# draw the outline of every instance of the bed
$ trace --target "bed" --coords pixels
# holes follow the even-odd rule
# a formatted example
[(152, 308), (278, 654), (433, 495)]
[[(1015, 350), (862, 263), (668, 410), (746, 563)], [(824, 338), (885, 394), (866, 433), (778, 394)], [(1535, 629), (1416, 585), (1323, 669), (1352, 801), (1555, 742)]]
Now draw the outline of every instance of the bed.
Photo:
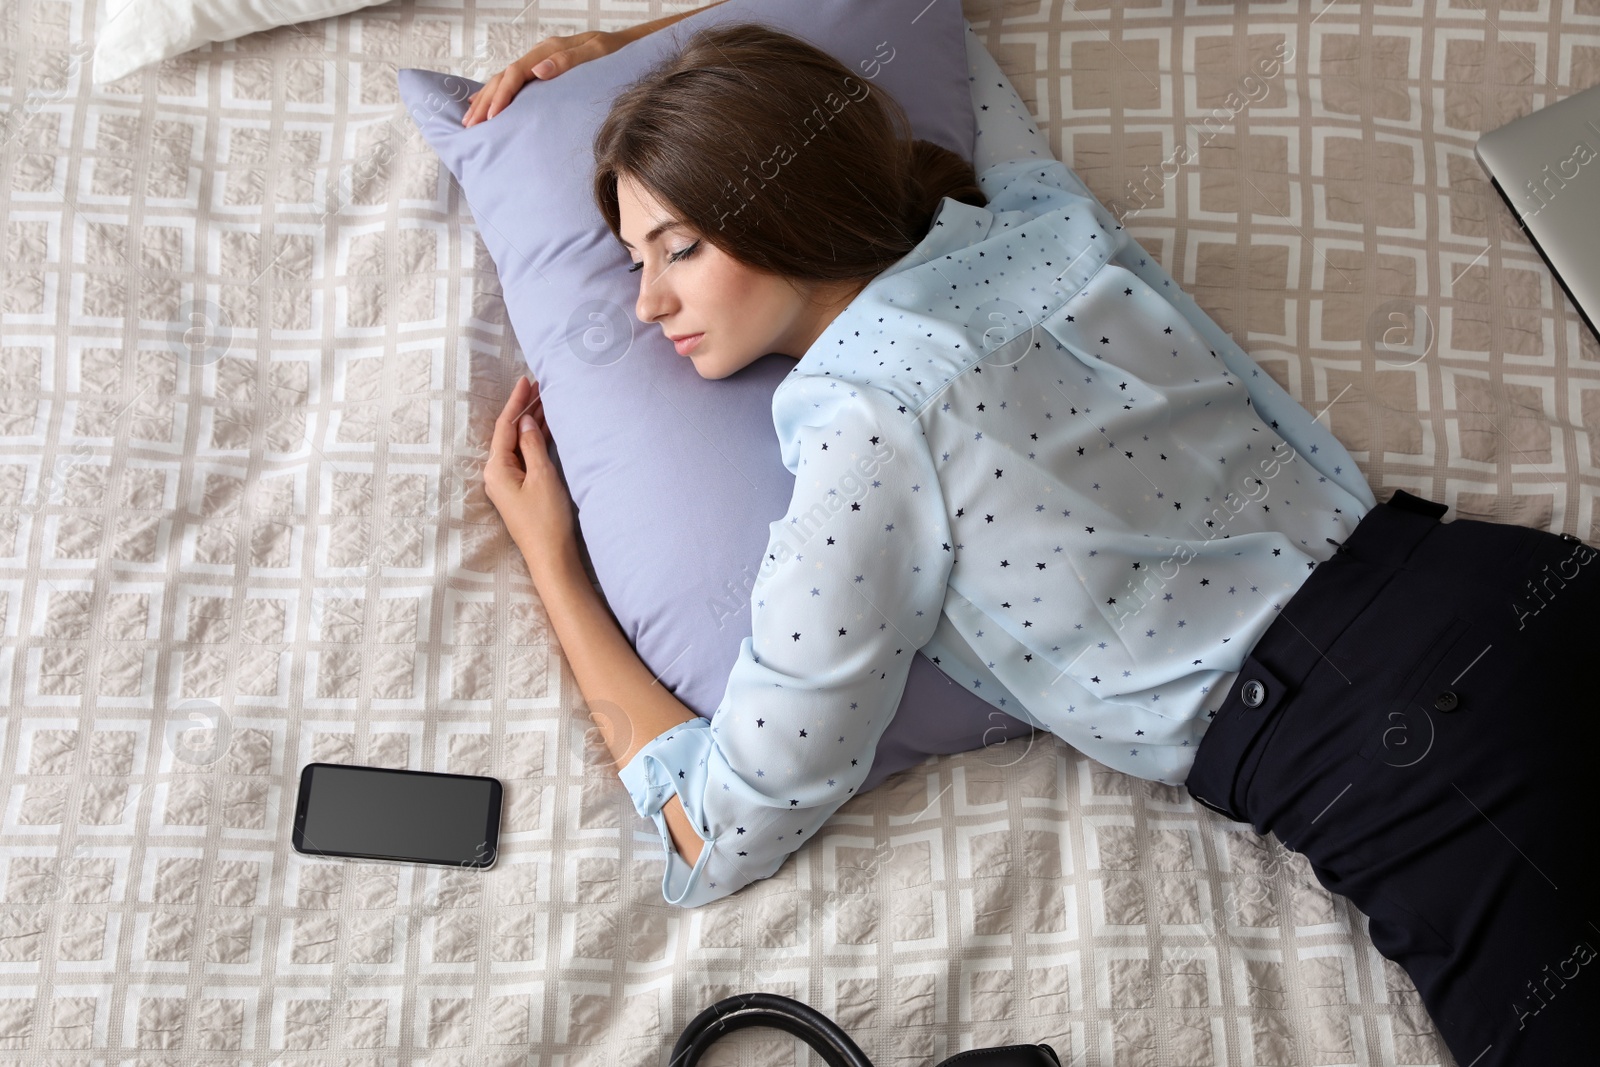
[[(658, 5), (393, 4), (217, 44), (94, 90), (83, 68), (99, 11), (80, 0), (38, 0), (0, 10), (0, 193), (6, 237), (0, 327), (0, 726), (0, 1045), (6, 1063), (553, 1067), (659, 1065), (687, 1019), (718, 997), (759, 988), (800, 998), (837, 1018), (879, 1065), (927, 1064), (972, 1047), (1045, 1040), (1071, 1065), (1443, 1065), (1450, 1061), (1405, 975), (1374, 952), (1359, 912), (1322, 890), (1301, 858), (1163, 787), (1102, 768), (1045, 734), (926, 762), (852, 801), (773, 878), (693, 912), (662, 903), (660, 844), (627, 800), (479, 473), (490, 426), (523, 365), (466, 202), (398, 104), (395, 70), (412, 65), (485, 76), (547, 34), (631, 25), (662, 12)], [(1600, 538), (1600, 350), (1472, 158), (1476, 134), (1600, 80), (1600, 7), (1595, 4), (1074, 3), (966, 0), (964, 14), (1031, 107), (1056, 150), (1226, 331), (1347, 445), (1381, 499), (1398, 487), (1451, 505), (1454, 513)], [(287, 833), (299, 767), (316, 760), (495, 775), (506, 783), (503, 855), (486, 873), (299, 856)], [(747, 1032), (718, 1046), (708, 1064), (803, 1063), (811, 1056), (788, 1036)]]

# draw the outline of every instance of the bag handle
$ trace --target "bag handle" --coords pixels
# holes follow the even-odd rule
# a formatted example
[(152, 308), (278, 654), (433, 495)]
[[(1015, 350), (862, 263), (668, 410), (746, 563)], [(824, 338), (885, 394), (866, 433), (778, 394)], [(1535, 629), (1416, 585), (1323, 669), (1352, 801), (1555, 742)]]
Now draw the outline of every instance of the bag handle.
[(820, 1055), (830, 1067), (873, 1067), (871, 1061), (848, 1035), (826, 1016), (804, 1003), (776, 994), (757, 992), (726, 997), (699, 1013), (682, 1032), (672, 1051), (670, 1067), (694, 1067), (709, 1046), (727, 1033), (750, 1027), (762, 1026), (784, 1030), (801, 1038)]
[[(670, 1067), (694, 1067), (709, 1046), (730, 1031), (760, 1026), (780, 1029), (800, 1037), (832, 1067), (873, 1067), (872, 1063), (852, 1039), (829, 1018), (807, 1004), (776, 994), (758, 992), (729, 996), (702, 1011), (686, 1027), (673, 1048)], [(1053, 1047), (1041, 1043), (968, 1050), (947, 1058), (937, 1067), (1010, 1067), (1061, 1067)]]

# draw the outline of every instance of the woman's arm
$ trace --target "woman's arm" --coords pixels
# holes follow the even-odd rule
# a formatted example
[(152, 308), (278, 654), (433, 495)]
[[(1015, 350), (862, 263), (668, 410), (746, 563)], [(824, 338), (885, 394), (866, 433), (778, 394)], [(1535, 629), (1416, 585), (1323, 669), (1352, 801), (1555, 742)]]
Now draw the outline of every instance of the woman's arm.
[(716, 6), (725, 0), (715, 0), (705, 7), (661, 18), (619, 31), (589, 31), (546, 38), (527, 53), (490, 77), (480, 89), (469, 97), (469, 107), (462, 120), (463, 126), (471, 126), (494, 116), (504, 109), (530, 79), (549, 80), (579, 64), (607, 55), (630, 43), (689, 16)]
[(714, 2), (700, 8), (673, 15), (669, 15), (619, 32), (631, 42), (688, 17), (716, 6), (725, 0), (714, 0)]
[(655, 683), (617, 627), (581, 566), (571, 501), (548, 453), (541, 403), (533, 384), (520, 379), (496, 423), (484, 487), (524, 556), (567, 657), (619, 767), (618, 773), (638, 813), (655, 820), (667, 858), (661, 891), (666, 902), (693, 908), (774, 873), (865, 782), (879, 738), (897, 711), (912, 658), (934, 633), (953, 560), (948, 518), (925, 434), (905, 403), (867, 384), (809, 375), (785, 380), (773, 398), (774, 419), (784, 464), (797, 477), (788, 515), (769, 526), (767, 552), (752, 592), (752, 633), (742, 643), (717, 713), (702, 720)]
[[(496, 422), (484, 473), (485, 490), (523, 556), (584, 696), (620, 771), (639, 748), (670, 727), (699, 718), (655, 681), (626, 640), (586, 575), (581, 562), (571, 499), (546, 445), (549, 433), (538, 388), (524, 376), (518, 380)], [(692, 863), (699, 856), (702, 844), (677, 797), (662, 810), (674, 847)]]
[[(619, 771), (644, 745), (673, 726), (696, 719), (696, 715), (655, 679), (626, 639), (585, 572), (574, 542), (570, 542), (554, 553), (546, 546), (520, 546), (556, 635)], [(691, 865), (697, 861), (703, 842), (693, 828), (680, 800), (675, 796), (662, 808), (676, 850)], [(612, 707), (620, 710), (620, 723), (607, 713)]]

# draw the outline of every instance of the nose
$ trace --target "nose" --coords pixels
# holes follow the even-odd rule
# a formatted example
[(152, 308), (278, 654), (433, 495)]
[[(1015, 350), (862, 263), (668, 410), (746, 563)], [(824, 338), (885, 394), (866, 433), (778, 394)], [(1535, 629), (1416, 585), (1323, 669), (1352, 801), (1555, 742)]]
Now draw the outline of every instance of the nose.
[(640, 290), (636, 305), (636, 315), (641, 323), (653, 323), (671, 313), (674, 307), (674, 303), (671, 285), (666, 276), (669, 272), (665, 269), (658, 272), (653, 279), (648, 278), (649, 267), (639, 270)]

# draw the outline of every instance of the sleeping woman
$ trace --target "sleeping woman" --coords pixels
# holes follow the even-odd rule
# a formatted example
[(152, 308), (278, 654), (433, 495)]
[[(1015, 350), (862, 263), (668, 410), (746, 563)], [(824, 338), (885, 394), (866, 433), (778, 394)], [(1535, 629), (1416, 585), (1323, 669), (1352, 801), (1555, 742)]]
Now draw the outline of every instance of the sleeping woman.
[[(485, 477), (591, 707), (616, 706), (619, 721), (602, 726), (636, 810), (657, 822), (666, 856), (665, 900), (695, 907), (769, 876), (861, 787), (919, 649), (954, 680), (1107, 765), (1150, 780), (1185, 785), (1198, 802), (1305, 853), (1320, 880), (1366, 913), (1375, 946), (1407, 970), (1460, 1064), (1577, 1063), (1600, 985), (1600, 892), (1587, 852), (1582, 778), (1600, 735), (1583, 664), (1597, 645), (1595, 552), (1574, 538), (1510, 525), (1440, 518), (1446, 508), (1401, 491), (1379, 504), (1339, 443), (1227, 339), (1051, 152), (1012, 93), (1013, 128), (986, 144), (983, 169), (911, 134), (899, 104), (809, 43), (756, 24), (710, 27), (617, 98), (595, 139), (595, 202), (639, 275), (638, 320), (658, 326), (705, 379), (724, 379), (771, 352), (797, 360), (772, 397), (783, 462), (796, 477), (790, 511), (774, 524), (752, 596), (752, 624), (715, 715), (703, 720), (655, 683), (584, 576), (569, 497), (549, 457), (536, 384), (519, 381), (497, 423)], [(562, 52), (558, 41), (479, 93), (467, 121), (486, 121), (541, 60)]]

